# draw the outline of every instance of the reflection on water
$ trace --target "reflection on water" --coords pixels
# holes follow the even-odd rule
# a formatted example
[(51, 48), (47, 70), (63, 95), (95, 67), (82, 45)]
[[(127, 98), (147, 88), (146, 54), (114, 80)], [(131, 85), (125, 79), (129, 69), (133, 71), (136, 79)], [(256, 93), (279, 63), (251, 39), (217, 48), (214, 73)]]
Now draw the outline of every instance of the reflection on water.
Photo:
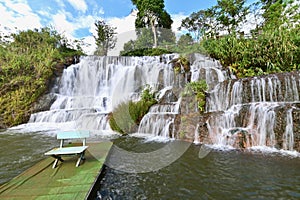
[[(232, 150), (228, 151), (221, 151), (213, 150), (205, 157), (201, 159), (198, 157), (200, 146), (192, 145), (190, 147), (181, 158), (172, 164), (160, 170), (149, 173), (134, 174), (122, 172), (106, 167), (103, 176), (98, 194), (104, 199), (204, 199), (300, 199), (300, 159), (280, 155), (249, 152), (240, 152)], [(142, 149), (148, 151), (154, 147), (161, 148), (155, 143), (150, 143), (144, 144), (139, 140), (126, 138), (115, 141), (116, 145), (125, 148), (127, 142), (127, 150), (135, 150), (139, 153)]]
[(51, 137), (43, 134), (44, 133), (16, 133), (6, 131), (8, 132), (0, 132), (0, 178), (0, 184), (1, 184), (20, 174), (22, 172), (30, 167), (40, 160), (45, 158), (44, 153), (45, 152), (53, 147), (59, 145), (55, 137)]

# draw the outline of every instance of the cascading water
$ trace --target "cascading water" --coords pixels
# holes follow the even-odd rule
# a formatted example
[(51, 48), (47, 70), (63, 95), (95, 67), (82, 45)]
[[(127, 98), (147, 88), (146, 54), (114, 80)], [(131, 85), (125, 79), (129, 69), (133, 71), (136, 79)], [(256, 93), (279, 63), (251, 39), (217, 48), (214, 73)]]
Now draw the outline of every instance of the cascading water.
[[(97, 134), (111, 132), (108, 122), (108, 115), (116, 105), (124, 101), (139, 99), (139, 94), (145, 85), (150, 85), (159, 91), (159, 104), (152, 107), (147, 115), (141, 120), (138, 130), (140, 134), (145, 133), (154, 136), (177, 138), (176, 117), (185, 112), (194, 112), (198, 109), (185, 109), (188, 105), (179, 98), (179, 94), (175, 95), (171, 92), (176, 86), (180, 91), (189, 77), (175, 75), (171, 62), (177, 55), (167, 55), (158, 57), (98, 57), (94, 56), (82, 57), (81, 62), (65, 69), (59, 83), (53, 90), (56, 98), (49, 111), (32, 114), (29, 123), (19, 126), (23, 131), (39, 131), (81, 129), (88, 129)], [(228, 145), (236, 147), (261, 146), (279, 147), (288, 150), (293, 150), (295, 145), (294, 136), (296, 126), (295, 121), (299, 113), (300, 72), (298, 72), (243, 79), (236, 79), (216, 61), (195, 53), (192, 58), (191, 73), (190, 81), (197, 81), (204, 78), (209, 86), (206, 104), (206, 113), (212, 113), (207, 121), (208, 137), (211, 144)], [(193, 133), (195, 142), (199, 142), (198, 124), (193, 124), (196, 129)], [(241, 138), (245, 141), (241, 144)]]
[(176, 115), (179, 114), (179, 108), (180, 100), (179, 98), (178, 102), (174, 102), (169, 104), (157, 105), (153, 106), (149, 111), (143, 118), (140, 124), (138, 131), (138, 133), (151, 133), (151, 135), (156, 136), (162, 136), (168, 138), (174, 138), (175, 136), (175, 130), (174, 123)]
[(219, 113), (211, 116), (207, 122), (208, 126), (209, 136), (212, 144), (224, 145), (228, 145), (240, 148), (245, 148), (253, 146), (264, 146), (280, 148), (287, 150), (294, 150), (294, 137), (293, 130), (295, 127), (293, 124), (293, 116), (299, 115), (299, 106), (300, 76), (300, 72), (293, 72), (295, 73), (272, 75), (265, 77), (259, 77), (225, 81), (217, 85), (209, 92), (206, 106), (207, 112)]
[(279, 78), (277, 75), (271, 75), (267, 77), (238, 79), (234, 80), (225, 81), (220, 83), (214, 88), (209, 92), (209, 96), (207, 100), (207, 112), (217, 111), (221, 111), (229, 109), (233, 105), (249, 103), (254, 102), (299, 102), (300, 98), (299, 96), (300, 86), (300, 82), (296, 80), (300, 80), (300, 73), (286, 74), (281, 74)]
[(195, 144), (199, 144), (200, 143), (199, 138), (199, 129), (198, 131), (199, 127), (199, 124), (197, 124), (194, 134), (194, 139), (193, 143)]
[(286, 126), (286, 127), (283, 139), (283, 149), (288, 150), (293, 150), (294, 142), (293, 124), (292, 110), (293, 109), (291, 109), (287, 111)]
[(230, 78), (235, 78), (227, 71), (221, 69), (223, 68), (219, 62), (200, 54), (194, 54), (194, 61), (191, 66), (191, 70), (192, 74), (191, 81), (197, 81), (201, 79), (207, 80), (206, 81), (207, 85), (208, 83), (209, 88), (213, 88), (214, 86), (220, 82), (222, 82)]
[[(80, 63), (71, 66), (65, 69), (58, 86), (54, 87), (53, 92), (56, 96), (56, 100), (51, 106), (49, 111), (32, 114), (28, 123), (15, 128), (20, 128), (26, 131), (55, 130), (60, 129), (64, 130), (81, 129), (87, 129), (99, 134), (110, 131), (110, 127), (108, 123), (108, 115), (113, 109), (117, 105), (122, 102), (130, 100), (137, 100), (142, 89), (148, 84), (158, 90), (164, 91), (171, 88), (174, 82), (174, 72), (171, 64), (168, 64), (176, 55), (171, 55), (152, 57), (98, 57), (94, 56), (82, 57)], [(176, 106), (170, 105), (172, 113)], [(160, 109), (155, 112), (165, 112)], [(154, 132), (149, 130), (148, 134)]]

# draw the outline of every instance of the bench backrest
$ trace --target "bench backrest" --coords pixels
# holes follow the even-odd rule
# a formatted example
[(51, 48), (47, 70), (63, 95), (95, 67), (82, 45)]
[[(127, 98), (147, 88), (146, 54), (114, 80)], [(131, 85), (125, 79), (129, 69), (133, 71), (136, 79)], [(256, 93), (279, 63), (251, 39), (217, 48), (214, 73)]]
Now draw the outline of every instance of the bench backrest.
[(79, 131), (72, 131), (58, 132), (57, 135), (57, 139), (60, 139), (61, 140), (60, 144), (60, 148), (62, 148), (64, 143), (64, 140), (77, 139), (82, 139), (83, 144), (81, 145), (85, 146), (86, 144), (86, 137), (87, 139), (90, 135), (90, 132), (88, 131), (81, 130)]
[(57, 139), (81, 139), (88, 138), (90, 135), (89, 131), (85, 131), (82, 130), (78, 131), (74, 131), (58, 132), (57, 135)]

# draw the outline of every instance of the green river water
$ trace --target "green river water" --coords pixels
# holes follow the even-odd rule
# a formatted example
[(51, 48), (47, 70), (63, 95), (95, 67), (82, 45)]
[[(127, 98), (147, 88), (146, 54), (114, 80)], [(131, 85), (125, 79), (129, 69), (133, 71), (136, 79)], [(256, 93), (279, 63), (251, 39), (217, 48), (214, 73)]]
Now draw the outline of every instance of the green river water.
[[(251, 151), (242, 152), (234, 150), (221, 150), (213, 149), (203, 158), (198, 157), (201, 146), (192, 144), (180, 158), (171, 164), (161, 169), (145, 173), (129, 173), (120, 171), (109, 167), (105, 167), (102, 176), (101, 184), (98, 187), (98, 197), (93, 197), (93, 199), (182, 199), (300, 199), (300, 158), (289, 155), (283, 155), (279, 153), (271, 153)], [(43, 152), (57, 145), (57, 141), (54, 137), (42, 135), (41, 133), (23, 134), (8, 132), (0, 132), (0, 154), (1, 158), (0, 163), (0, 184), (6, 182), (31, 166), (40, 160), (44, 158)], [(114, 144), (124, 149), (137, 152), (147, 152), (164, 147), (165, 143), (149, 142), (145, 143), (144, 139), (125, 137), (114, 140)]]

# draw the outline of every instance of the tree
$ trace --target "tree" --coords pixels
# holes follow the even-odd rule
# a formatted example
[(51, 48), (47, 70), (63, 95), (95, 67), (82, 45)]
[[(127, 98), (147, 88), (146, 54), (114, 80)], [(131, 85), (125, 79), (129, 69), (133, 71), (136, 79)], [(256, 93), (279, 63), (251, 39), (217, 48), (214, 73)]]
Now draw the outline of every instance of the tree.
[(165, 45), (172, 44), (172, 45), (176, 43), (176, 36), (174, 32), (173, 33), (172, 29), (160, 28), (157, 29), (158, 35), (158, 43), (161, 45)]
[(188, 33), (186, 34), (181, 36), (178, 41), (177, 44), (182, 47), (185, 47), (192, 44), (193, 43), (193, 39), (191, 35)]
[(205, 31), (205, 17), (204, 15), (205, 11), (203, 10), (201, 10), (197, 12), (194, 12), (188, 17), (182, 20), (181, 25), (179, 28), (180, 31), (183, 28), (194, 34), (195, 39), (198, 41), (202, 32), (203, 33), (204, 29)]
[(290, 0), (261, 0), (261, 6), (264, 12), (263, 12), (262, 16), (264, 20), (263, 26), (269, 26), (278, 27), (283, 24), (290, 23), (299, 23), (300, 8), (299, 10), (300, 3), (298, 1)]
[(131, 40), (127, 42), (123, 45), (123, 51), (119, 53), (122, 55), (122, 53), (124, 53), (132, 51), (135, 49), (135, 41)]
[(138, 30), (139, 34), (137, 39), (136, 39), (134, 47), (136, 48), (134, 49), (138, 49), (151, 48), (153, 45), (153, 32), (148, 28), (142, 28)]
[(181, 25), (178, 30), (184, 29), (188, 30), (191, 33), (193, 33), (194, 37), (197, 41), (199, 40), (201, 36), (206, 36), (213, 37), (215, 34), (216, 30), (216, 9), (217, 8), (213, 7), (206, 10), (201, 10), (197, 12), (193, 12), (190, 16), (182, 20)]
[(135, 26), (138, 30), (138, 28), (150, 27), (152, 31), (154, 40), (153, 41), (153, 45), (155, 48), (157, 47), (158, 39), (156, 27), (168, 28), (170, 29), (173, 22), (171, 19), (170, 15), (164, 10), (164, 0), (132, 0), (132, 3), (136, 6), (138, 10), (137, 17), (135, 22)]
[(170, 15), (168, 14), (166, 10), (163, 10), (158, 20), (158, 27), (166, 29), (170, 29), (172, 28), (173, 20), (172, 20)]
[(237, 31), (238, 26), (245, 20), (247, 15), (249, 12), (249, 7), (245, 6), (246, 0), (218, 0), (217, 7), (216, 5), (217, 11), (217, 17), (216, 19), (223, 28), (224, 29), (230, 34)]
[(206, 19), (205, 20), (205, 30), (206, 32), (204, 36), (209, 36), (207, 37), (212, 38), (216, 36), (217, 34), (217, 28), (216, 17), (217, 13), (216, 6), (212, 6), (214, 7), (209, 8), (206, 10), (205, 11), (205, 15), (204, 15)]
[(107, 56), (108, 50), (114, 48), (117, 40), (115, 36), (116, 33), (115, 30), (117, 28), (113, 27), (109, 26), (111, 25), (106, 24), (106, 22), (102, 20), (99, 20), (94, 23), (96, 27), (97, 34), (98, 35), (94, 36), (96, 42), (97, 48), (95, 52), (93, 53), (96, 55)]

